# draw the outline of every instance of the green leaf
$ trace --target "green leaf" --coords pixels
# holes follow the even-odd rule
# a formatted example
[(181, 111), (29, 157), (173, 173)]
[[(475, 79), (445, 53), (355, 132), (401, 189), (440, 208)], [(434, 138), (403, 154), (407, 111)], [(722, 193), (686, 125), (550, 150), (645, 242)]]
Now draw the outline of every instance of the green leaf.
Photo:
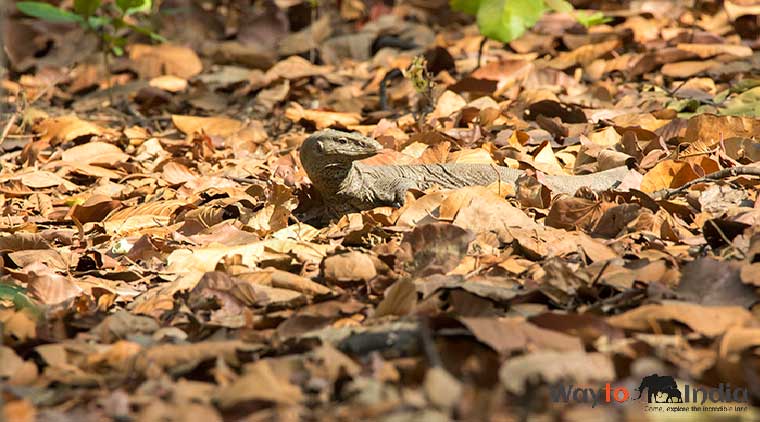
[(74, 11), (79, 15), (84, 17), (88, 17), (94, 15), (101, 3), (101, 0), (74, 0)]
[(760, 85), (760, 79), (744, 79), (730, 86), (730, 92), (735, 93), (740, 93), (748, 90)]
[(452, 10), (457, 11), (463, 12), (472, 15), (476, 15), (481, 4), (481, 0), (450, 0), (450, 6)]
[(681, 99), (679, 100), (672, 100), (667, 104), (667, 108), (673, 109), (678, 112), (692, 112), (696, 110), (701, 104), (698, 100), (692, 99)]
[(587, 28), (597, 25), (603, 24), (612, 21), (612, 19), (604, 16), (603, 12), (598, 12), (590, 14), (584, 12), (576, 13), (576, 17), (577, 21)]
[(155, 41), (164, 42), (168, 41), (164, 37), (154, 32), (149, 28), (135, 25), (127, 23), (126, 25), (132, 30), (141, 34), (148, 36)]
[(46, 21), (53, 22), (66, 23), (73, 22), (82, 23), (84, 19), (76, 14), (59, 8), (46, 3), (32, 1), (16, 2), (16, 7), (23, 13)]
[(549, 8), (557, 12), (564, 13), (568, 13), (574, 10), (573, 6), (568, 2), (564, 0), (543, 0)]
[(757, 86), (740, 94), (725, 103), (725, 108), (720, 111), (720, 114), (724, 115), (743, 116), (760, 117), (760, 86)]
[(152, 4), (151, 0), (116, 0), (116, 5), (122, 12), (126, 14), (130, 14), (138, 12), (149, 12), (151, 8)]
[(112, 21), (113, 20), (109, 17), (105, 16), (90, 16), (87, 21), (90, 27), (94, 29), (96, 29), (111, 23)]
[(477, 13), (477, 21), (480, 32), (484, 36), (504, 42), (509, 42), (519, 37), (524, 33), (526, 29), (532, 26), (539, 20), (546, 10), (543, 1), (529, 0), (482, 0)]
[(731, 91), (730, 89), (726, 89), (716, 94), (713, 98), (713, 103), (720, 104), (724, 102), (727, 98)]
[(13, 302), (15, 309), (28, 311), (33, 316), (38, 318), (41, 314), (41, 310), (26, 294), (25, 289), (11, 284), (0, 283), (0, 300)]

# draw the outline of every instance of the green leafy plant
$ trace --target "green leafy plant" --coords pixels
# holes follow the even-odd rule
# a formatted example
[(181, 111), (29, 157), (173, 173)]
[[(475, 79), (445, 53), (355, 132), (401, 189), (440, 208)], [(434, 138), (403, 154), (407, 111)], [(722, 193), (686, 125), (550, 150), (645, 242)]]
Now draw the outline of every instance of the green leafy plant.
[(407, 69), (403, 71), (404, 76), (412, 82), (416, 92), (429, 98), (432, 96), (432, 90), (435, 84), (433, 80), (433, 76), (427, 69), (427, 60), (422, 56), (415, 56)]
[[(565, 0), (450, 0), (451, 9), (476, 16), (478, 27), (483, 36), (504, 42), (509, 42), (519, 37), (529, 28), (536, 24), (547, 11), (553, 11), (569, 13), (575, 10), (573, 6)], [(590, 15), (577, 13), (576, 18), (582, 24), (587, 27), (609, 21), (603, 14), (597, 13)]]
[(608, 17), (604, 16), (603, 12), (598, 12), (591, 14), (584, 12), (575, 13), (575, 17), (577, 21), (587, 28), (597, 25), (603, 24), (612, 21), (612, 19)]
[(435, 83), (433, 79), (433, 75), (429, 72), (427, 62), (424, 56), (420, 55), (413, 58), (409, 66), (402, 72), (405, 78), (411, 82), (417, 94), (421, 96), (424, 101), (420, 102), (424, 105), (414, 114), (418, 127), (422, 127), (423, 119), (434, 107), (436, 100), (433, 94), (433, 90)]
[(31, 317), (38, 318), (42, 315), (42, 311), (37, 304), (28, 297), (25, 289), (14, 285), (3, 282), (0, 282), (0, 300), (14, 303), (13, 304), (15, 309), (27, 312)]
[(150, 12), (152, 5), (152, 0), (114, 0), (115, 7), (101, 4), (101, 0), (75, 0), (73, 11), (68, 10), (45, 3), (34, 1), (24, 1), (16, 3), (16, 7), (25, 14), (45, 21), (61, 23), (77, 23), (87, 30), (98, 34), (101, 40), (104, 51), (109, 51), (116, 55), (122, 55), (127, 41), (122, 35), (125, 31), (132, 31), (146, 35), (155, 40), (164, 41), (161, 36), (153, 32), (150, 28), (133, 23), (136, 20), (129, 18), (132, 14)]

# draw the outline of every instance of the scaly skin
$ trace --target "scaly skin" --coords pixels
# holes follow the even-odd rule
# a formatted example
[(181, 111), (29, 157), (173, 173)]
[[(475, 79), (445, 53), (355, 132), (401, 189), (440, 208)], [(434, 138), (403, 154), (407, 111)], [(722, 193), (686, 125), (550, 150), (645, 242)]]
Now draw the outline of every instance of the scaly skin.
[[(354, 133), (349, 133), (328, 129), (313, 134), (304, 141), (300, 151), (301, 162), (315, 187), (319, 190), (329, 208), (339, 214), (368, 209), (384, 205), (401, 206), (407, 189), (424, 190), (436, 185), (446, 189), (453, 189), (468, 186), (487, 185), (497, 181), (513, 184), (525, 171), (505, 167), (480, 164), (445, 164), (369, 166), (356, 161), (376, 155), (383, 148), (376, 140)], [(544, 176), (543, 182), (555, 192), (573, 194), (577, 189), (586, 186), (594, 190), (605, 190), (613, 187), (621, 181), (628, 171), (625, 166), (589, 175), (563, 176)]]

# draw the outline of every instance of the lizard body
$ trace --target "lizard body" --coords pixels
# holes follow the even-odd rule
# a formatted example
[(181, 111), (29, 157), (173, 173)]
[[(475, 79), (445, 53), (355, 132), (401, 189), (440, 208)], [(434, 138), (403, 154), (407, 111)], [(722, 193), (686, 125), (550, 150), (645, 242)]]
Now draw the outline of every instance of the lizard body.
[[(382, 147), (376, 140), (357, 134), (328, 129), (313, 134), (304, 141), (300, 151), (301, 162), (315, 187), (322, 195), (327, 205), (338, 213), (362, 210), (384, 205), (399, 206), (403, 204), (405, 192), (410, 189), (424, 190), (436, 185), (448, 190), (468, 186), (487, 185), (497, 181), (514, 184), (525, 171), (501, 166), (482, 164), (462, 164), (452, 163), (442, 164), (390, 165), (370, 166), (358, 161), (370, 157), (381, 151)], [(593, 190), (603, 190), (611, 188), (621, 181), (628, 171), (625, 166), (593, 174), (569, 176), (545, 176), (542, 181), (555, 192), (572, 194), (585, 185)]]

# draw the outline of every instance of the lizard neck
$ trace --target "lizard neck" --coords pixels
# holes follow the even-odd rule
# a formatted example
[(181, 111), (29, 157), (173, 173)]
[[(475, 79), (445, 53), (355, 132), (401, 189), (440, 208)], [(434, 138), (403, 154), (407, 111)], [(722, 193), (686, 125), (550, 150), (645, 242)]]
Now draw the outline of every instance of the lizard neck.
[(323, 195), (332, 196), (336, 194), (341, 188), (344, 183), (349, 176), (353, 168), (353, 162), (337, 162), (324, 165), (311, 171), (307, 168), (307, 172), (314, 185)]

